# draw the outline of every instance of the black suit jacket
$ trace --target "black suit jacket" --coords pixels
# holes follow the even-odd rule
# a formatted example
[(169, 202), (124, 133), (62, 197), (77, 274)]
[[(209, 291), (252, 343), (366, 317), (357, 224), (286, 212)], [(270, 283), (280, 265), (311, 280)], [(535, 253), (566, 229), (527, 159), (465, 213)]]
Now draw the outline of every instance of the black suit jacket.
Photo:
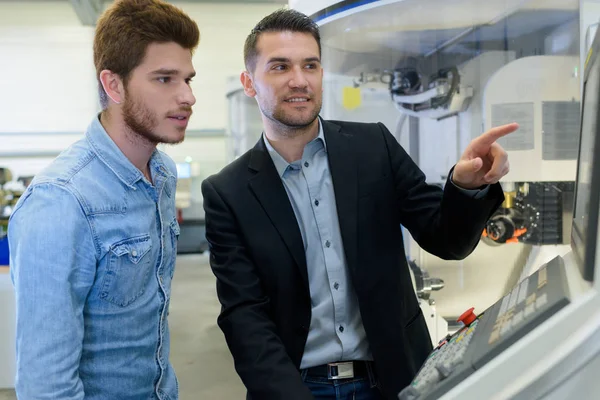
[[(464, 194), (449, 182), (444, 190), (425, 183), (425, 176), (383, 125), (328, 121), (322, 121), (344, 248), (351, 279), (357, 295), (363, 323), (373, 356), (381, 390), (387, 400), (396, 399), (397, 393), (410, 382), (432, 348), (426, 324), (413, 289), (405, 255), (400, 225), (405, 225), (423, 249), (444, 259), (461, 259), (471, 253), (478, 243), (486, 221), (504, 199), (500, 184), (493, 185), (485, 198), (476, 200)], [(299, 369), (311, 320), (311, 305), (303, 240), (284, 186), (261, 138), (254, 148), (213, 176), (204, 181), (202, 187), (206, 217), (206, 234), (210, 247), (210, 263), (217, 280), (217, 293), (223, 308), (218, 320), (234, 359), (237, 372), (248, 390), (248, 398), (255, 400), (304, 400), (314, 398), (301, 380)]]

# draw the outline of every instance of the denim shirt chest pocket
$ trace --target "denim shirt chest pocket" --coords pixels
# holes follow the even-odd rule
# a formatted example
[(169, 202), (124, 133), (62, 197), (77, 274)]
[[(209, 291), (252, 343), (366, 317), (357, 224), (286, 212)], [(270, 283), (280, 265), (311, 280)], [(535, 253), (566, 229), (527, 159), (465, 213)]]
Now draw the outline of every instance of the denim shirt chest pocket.
[(112, 245), (108, 254), (107, 267), (103, 280), (100, 293), (100, 298), (119, 306), (124, 307), (130, 304), (143, 294), (147, 286), (150, 273), (153, 269), (151, 252), (152, 242), (149, 235), (143, 235), (123, 240)]

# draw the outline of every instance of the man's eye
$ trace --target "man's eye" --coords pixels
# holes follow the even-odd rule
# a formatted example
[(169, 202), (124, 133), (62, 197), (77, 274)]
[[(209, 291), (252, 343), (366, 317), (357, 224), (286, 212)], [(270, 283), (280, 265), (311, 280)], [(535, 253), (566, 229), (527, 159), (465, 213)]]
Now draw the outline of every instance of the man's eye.
[(168, 83), (172, 80), (171, 79), (170, 77), (159, 77), (158, 80), (159, 82), (164, 83)]
[(187, 80), (186, 78), (186, 82), (188, 85), (194, 80), (192, 78), (188, 78)]
[(277, 65), (273, 67), (274, 70), (278, 70), (281, 71), (286, 69), (286, 66), (284, 65)]

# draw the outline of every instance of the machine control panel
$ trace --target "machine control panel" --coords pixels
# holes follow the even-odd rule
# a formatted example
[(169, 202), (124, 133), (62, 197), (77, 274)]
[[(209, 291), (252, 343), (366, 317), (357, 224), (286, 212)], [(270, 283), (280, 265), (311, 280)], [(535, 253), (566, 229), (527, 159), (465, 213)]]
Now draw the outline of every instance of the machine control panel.
[(483, 313), (477, 316), (472, 309), (467, 310), (459, 319), (465, 325), (454, 334), (443, 339), (429, 356), (411, 383), (398, 396), (399, 400), (429, 400), (438, 398), (543, 322), (569, 303), (564, 263), (561, 257), (556, 257), (533, 274), (516, 285), (513, 290)]

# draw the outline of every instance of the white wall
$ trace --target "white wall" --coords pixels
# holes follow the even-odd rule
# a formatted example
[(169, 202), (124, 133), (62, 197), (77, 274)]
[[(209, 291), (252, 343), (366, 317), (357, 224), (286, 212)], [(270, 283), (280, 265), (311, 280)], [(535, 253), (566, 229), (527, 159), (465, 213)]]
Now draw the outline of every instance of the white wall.
[[(7, 2), (0, 5), (0, 166), (9, 166), (16, 174), (27, 175), (38, 170), (49, 162), (55, 154), (79, 137), (80, 133), (90, 122), (89, 111), (96, 108), (95, 96), (89, 96), (94, 87), (90, 42), (92, 29), (82, 27), (68, 2), (51, 2), (39, 3)], [(25, 154), (36, 155), (36, 159), (23, 159)], [(33, 135), (37, 132), (49, 132), (43, 135)]]
[[(82, 26), (68, 1), (26, 2), (0, 2), (0, 166), (8, 166), (16, 176), (33, 174), (51, 161), (56, 154), (80, 137), (99, 109), (92, 49), (94, 28)], [(226, 162), (225, 132), (228, 123), (225, 92), (228, 76), (239, 75), (243, 67), (243, 43), (248, 33), (261, 18), (279, 7), (275, 4), (244, 4), (241, 0), (239, 4), (203, 3), (173, 3), (188, 13), (198, 24), (201, 34), (201, 40), (193, 61), (198, 74), (192, 85), (197, 101), (188, 131), (189, 135), (183, 144), (164, 148), (178, 162), (189, 156), (200, 163), (206, 175), (220, 169)]]

